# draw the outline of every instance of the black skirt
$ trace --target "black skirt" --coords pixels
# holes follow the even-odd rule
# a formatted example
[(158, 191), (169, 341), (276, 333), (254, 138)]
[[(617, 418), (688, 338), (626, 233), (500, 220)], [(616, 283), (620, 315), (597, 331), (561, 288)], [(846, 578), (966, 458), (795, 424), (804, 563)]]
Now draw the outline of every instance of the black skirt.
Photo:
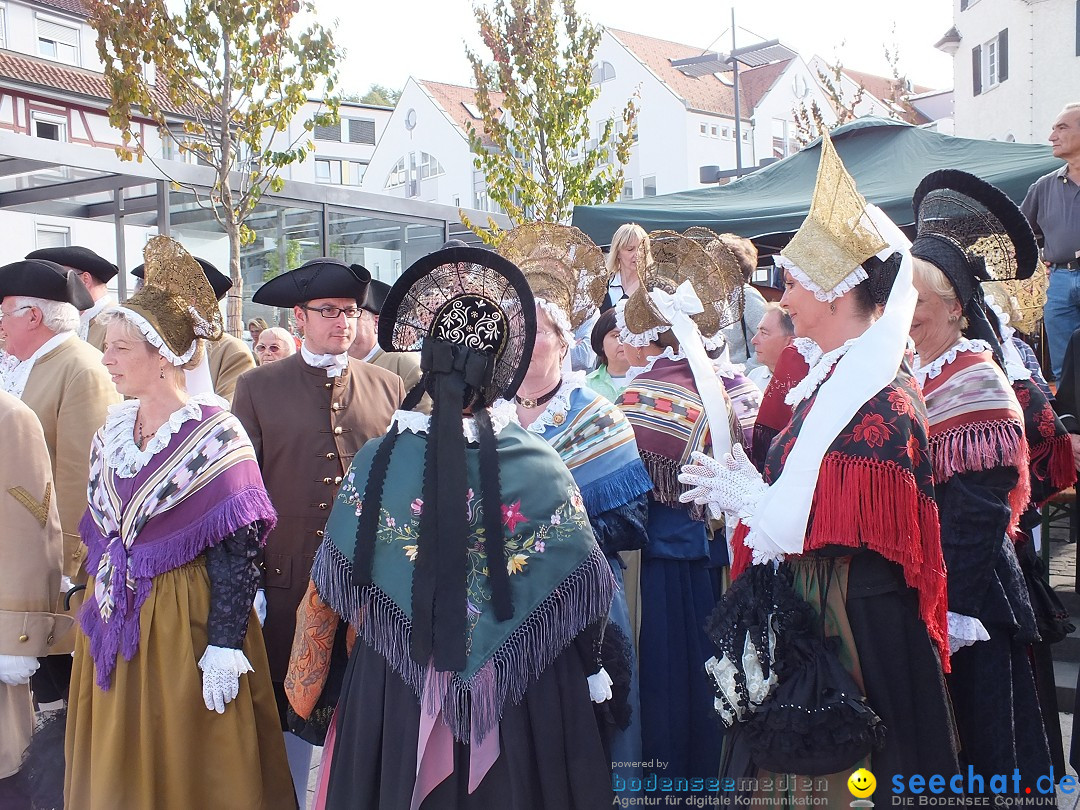
[[(474, 793), (468, 794), (469, 745), (454, 743), (455, 771), (425, 798), (421, 810), (460, 808), (523, 810), (560, 808), (587, 810), (611, 806), (613, 799), (610, 764), (605, 755), (580, 654), (573, 643), (529, 686), (518, 705), (505, 705), (499, 728), (501, 753)], [(409, 808), (415, 779), (420, 706), (417, 696), (375, 651), (358, 641), (350, 660), (336, 714), (337, 728), (325, 807), (336, 810)]]

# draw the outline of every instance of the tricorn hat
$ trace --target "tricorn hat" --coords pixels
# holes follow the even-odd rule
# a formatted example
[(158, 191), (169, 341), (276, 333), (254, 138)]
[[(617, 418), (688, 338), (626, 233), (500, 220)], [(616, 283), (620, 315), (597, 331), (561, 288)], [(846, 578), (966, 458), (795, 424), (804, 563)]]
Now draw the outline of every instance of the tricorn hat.
[(390, 289), (390, 285), (380, 280), (372, 278), (368, 285), (366, 297), (361, 307), (375, 315), (380, 315), (386, 296)]
[(11, 296), (26, 296), (71, 304), (79, 310), (87, 310), (95, 304), (85, 286), (79, 278), (76, 271), (68, 269), (52, 261), (40, 259), (27, 259), (0, 267), (0, 298)]
[(297, 268), (282, 274), (263, 284), (254, 294), (252, 302), (277, 307), (293, 307), (315, 299), (338, 298), (354, 299), (359, 307), (365, 300), (371, 274), (366, 268), (357, 264), (349, 265), (335, 259), (323, 257), (311, 260)]
[(109, 281), (118, 274), (117, 266), (86, 247), (75, 246), (45, 248), (36, 250), (26, 255), (25, 259), (41, 259), (51, 261), (79, 272), (87, 272), (103, 283)]
[[(221, 300), (233, 286), (233, 282), (229, 277), (218, 270), (213, 264), (206, 260), (195, 256), (195, 261), (199, 264), (212, 288), (217, 300)], [(141, 264), (132, 270), (132, 275), (140, 279), (144, 278), (145, 265)]]

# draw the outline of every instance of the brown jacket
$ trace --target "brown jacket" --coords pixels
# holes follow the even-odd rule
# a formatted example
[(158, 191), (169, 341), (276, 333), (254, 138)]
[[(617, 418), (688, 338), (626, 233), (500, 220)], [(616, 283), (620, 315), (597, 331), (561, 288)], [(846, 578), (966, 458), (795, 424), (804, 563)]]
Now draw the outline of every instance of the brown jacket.
[(104, 423), (108, 407), (122, 400), (101, 361), (102, 354), (87, 343), (74, 336), (35, 361), (21, 399), (39, 418), (52, 461), (57, 503), (64, 537), (63, 573), (75, 581), (86, 582), (85, 574), (79, 574), (86, 552), (79, 539), (78, 525), (87, 507), (87, 491), (90, 445), (94, 434)]
[[(388, 370), (394, 373), (402, 379), (405, 391), (407, 394), (420, 379), (422, 374), (420, 367), (420, 355), (416, 352), (386, 352), (379, 348), (369, 363)], [(416, 409), (425, 413), (430, 413), (431, 401), (429, 397), (425, 395)]]
[(242, 374), (256, 367), (255, 357), (242, 341), (226, 333), (219, 341), (208, 342), (208, 366), (215, 393), (231, 403), (235, 390), (237, 381)]
[(292, 644), (296, 611), (307, 587), (311, 566), (340, 482), (358, 449), (369, 439), (383, 435), (405, 394), (400, 377), (351, 358), (348, 369), (338, 378), (328, 378), (324, 370), (309, 366), (299, 353), (243, 374), (236, 387), (232, 410), (248, 432), (261, 467), (266, 488), (278, 513), (278, 524), (268, 538), (261, 563), (266, 591), (267, 615), (264, 630), (272, 680), (283, 682)]
[[(52, 612), (59, 589), (62, 540), (52, 481), (50, 458), (39, 421), (27, 406), (7, 393), (0, 392), (0, 655), (41, 657), (54, 652), (54, 641), (71, 629), (72, 619), (56, 616)], [(29, 685), (9, 686), (0, 684), (0, 780), (18, 771), (22, 754), (34, 726)]]

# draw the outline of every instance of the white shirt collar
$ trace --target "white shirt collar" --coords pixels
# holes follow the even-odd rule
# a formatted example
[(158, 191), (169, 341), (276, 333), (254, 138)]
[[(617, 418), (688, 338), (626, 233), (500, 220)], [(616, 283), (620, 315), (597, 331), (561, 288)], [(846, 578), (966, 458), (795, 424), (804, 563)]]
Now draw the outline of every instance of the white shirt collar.
[(364, 356), (363, 362), (370, 363), (379, 352), (380, 351), (380, 347), (377, 342), (365, 357)]
[(339, 354), (315, 354), (306, 348), (306, 339), (301, 345), (300, 351), (303, 360), (312, 367), (324, 369), (328, 377), (339, 377), (348, 366), (349, 356), (347, 352)]

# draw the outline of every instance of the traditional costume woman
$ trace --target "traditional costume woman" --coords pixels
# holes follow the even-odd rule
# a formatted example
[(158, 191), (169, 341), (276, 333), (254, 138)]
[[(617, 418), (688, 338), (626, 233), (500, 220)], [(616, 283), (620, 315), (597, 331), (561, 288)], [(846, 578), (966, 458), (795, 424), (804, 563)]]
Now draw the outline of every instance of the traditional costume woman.
[(707, 778), (718, 771), (722, 729), (708, 714), (712, 697), (695, 664), (708, 656), (704, 623), (719, 596), (719, 568), (728, 563), (724, 535), (713, 538), (704, 508), (679, 502), (678, 471), (696, 449), (723, 452), (744, 437), (701, 337), (717, 335), (726, 324), (737, 321), (739, 313), (731, 299), (741, 295), (742, 276), (730, 251), (722, 267), (694, 240), (672, 233), (651, 236), (654, 263), (645, 269), (640, 287), (617, 311), (624, 343), (657, 345), (656, 353), (630, 383), (617, 402), (634, 429), (641, 456), (654, 484), (649, 497), (648, 543), (642, 553), (640, 576), (640, 626), (638, 644), (642, 707), (643, 757), (660, 778)]
[(790, 422), (793, 408), (786, 400), (791, 389), (805, 378), (810, 368), (799, 346), (816, 345), (808, 339), (800, 338), (783, 349), (768, 384), (762, 393), (760, 406), (755, 420), (749, 456), (759, 471), (763, 471), (768, 452), (775, 437)]
[[(422, 377), (384, 438), (370, 441), (357, 456), (340, 489), (312, 570), (312, 582), (298, 615), (298, 629), (286, 688), (295, 711), (305, 719), (313, 710), (327, 672), (336, 617), (348, 621), (356, 636), (324, 755), (318, 805), (333, 808), (594, 808), (612, 804), (610, 769), (590, 700), (590, 688), (602, 679), (598, 645), (615, 589), (611, 569), (593, 538), (581, 493), (559, 456), (542, 438), (516, 425), (511, 406), (490, 408), (496, 398), (514, 396), (535, 340), (535, 305), (525, 279), (513, 264), (486, 250), (455, 247), (426, 256), (407, 270), (387, 294), (379, 329), (380, 344), (389, 351), (421, 351)], [(431, 416), (409, 410), (426, 391), (433, 401)]]
[[(636, 640), (623, 583), (624, 562), (619, 553), (641, 550), (646, 540), (647, 494), (653, 486), (640, 457), (633, 429), (621, 411), (603, 396), (590, 388), (582, 372), (565, 373), (543, 396), (547, 404), (515, 396), (519, 422), (556, 448), (578, 485), (595, 537), (610, 564), (617, 586), (605, 634), (602, 658), (605, 670), (613, 680), (614, 699), (597, 704), (607, 734), (613, 770), (626, 784), (641, 777), (640, 711), (636, 656), (632, 645)], [(530, 223), (511, 230), (500, 244), (499, 253), (519, 266), (535, 295), (539, 320), (546, 319), (560, 334), (564, 357), (580, 324), (585, 322), (604, 296), (604, 254), (578, 229), (549, 223)], [(535, 376), (533, 367), (542, 353), (539, 340), (525, 381)], [(551, 351), (553, 362), (559, 358)]]
[[(740, 521), (735, 536), (734, 583), (711, 622), (709, 632), (721, 651), (705, 666), (716, 687), (716, 709), (730, 726), (721, 776), (757, 778), (756, 795), (780, 805), (817, 800), (844, 807), (850, 800), (846, 782), (853, 769), (867, 766), (883, 786), (896, 774), (957, 772), (953, 732), (941, 665), (947, 658), (945, 580), (921, 399), (903, 359), (915, 299), (906, 239), (880, 211), (866, 205), (825, 134), (811, 212), (778, 261), (786, 275), (784, 305), (792, 312), (797, 334), (823, 344), (808, 353), (809, 374), (788, 393), (792, 416), (770, 445), (763, 479), (740, 449), (720, 462), (698, 453), (679, 479), (694, 487), (682, 497), (723, 510)], [(754, 582), (772, 583), (791, 594), (802, 623), (784, 623), (771, 614), (779, 607), (771, 593), (749, 587)], [(747, 634), (746, 615), (766, 616), (763, 641)]]
[[(276, 519), (246, 432), (214, 396), (187, 399), (177, 368), (198, 362), (205, 341), (222, 335), (221, 315), (212, 291), (197, 262), (171, 239), (157, 236), (146, 245), (146, 285), (112, 315), (107, 340), (118, 343), (124, 335), (137, 336), (138, 348), (164, 360), (160, 374), (162, 388), (175, 376), (179, 400), (186, 400), (157, 431), (142, 437), (143, 402), (135, 398), (114, 406), (90, 446), (89, 506), (80, 526), (91, 576), (90, 595), (81, 610), (69, 702), (66, 748), (65, 807), (76, 808), (295, 807), (261, 633), (252, 603), (259, 575), (253, 560)], [(128, 358), (118, 384), (126, 394), (137, 370)], [(105, 364), (111, 367), (119, 347), (106, 348)], [(148, 377), (158, 384), (156, 364)]]
[[(990, 269), (1001, 279), (1030, 277), (1037, 265), (1037, 248), (1030, 229), (1018, 208), (998, 189), (967, 173), (945, 169), (923, 178), (913, 198), (919, 228), (911, 253), (928, 264), (919, 274), (942, 273), (955, 293), (963, 317), (956, 321), (957, 342), (937, 357), (927, 356), (917, 337), (917, 375), (922, 385), (928, 414), (935, 492), (940, 512), (942, 543), (948, 568), (949, 631), (954, 649), (949, 683), (962, 749), (962, 762), (986, 777), (1019, 769), (1024, 786), (1050, 771), (1050, 757), (1027, 646), (1039, 637), (1029, 595), (1013, 548), (1021, 518), (1031, 505), (1030, 447), (1025, 435), (1025, 414), (1003, 370), (1002, 350), (984, 312), (981, 281), (991, 279)], [(1053, 455), (1054, 414), (1047, 408), (1032, 415), (1045, 421), (1050, 435), (1044, 437), (1037, 424), (1038, 475), (1052, 477)], [(1029, 404), (1034, 386), (1021, 388)]]

